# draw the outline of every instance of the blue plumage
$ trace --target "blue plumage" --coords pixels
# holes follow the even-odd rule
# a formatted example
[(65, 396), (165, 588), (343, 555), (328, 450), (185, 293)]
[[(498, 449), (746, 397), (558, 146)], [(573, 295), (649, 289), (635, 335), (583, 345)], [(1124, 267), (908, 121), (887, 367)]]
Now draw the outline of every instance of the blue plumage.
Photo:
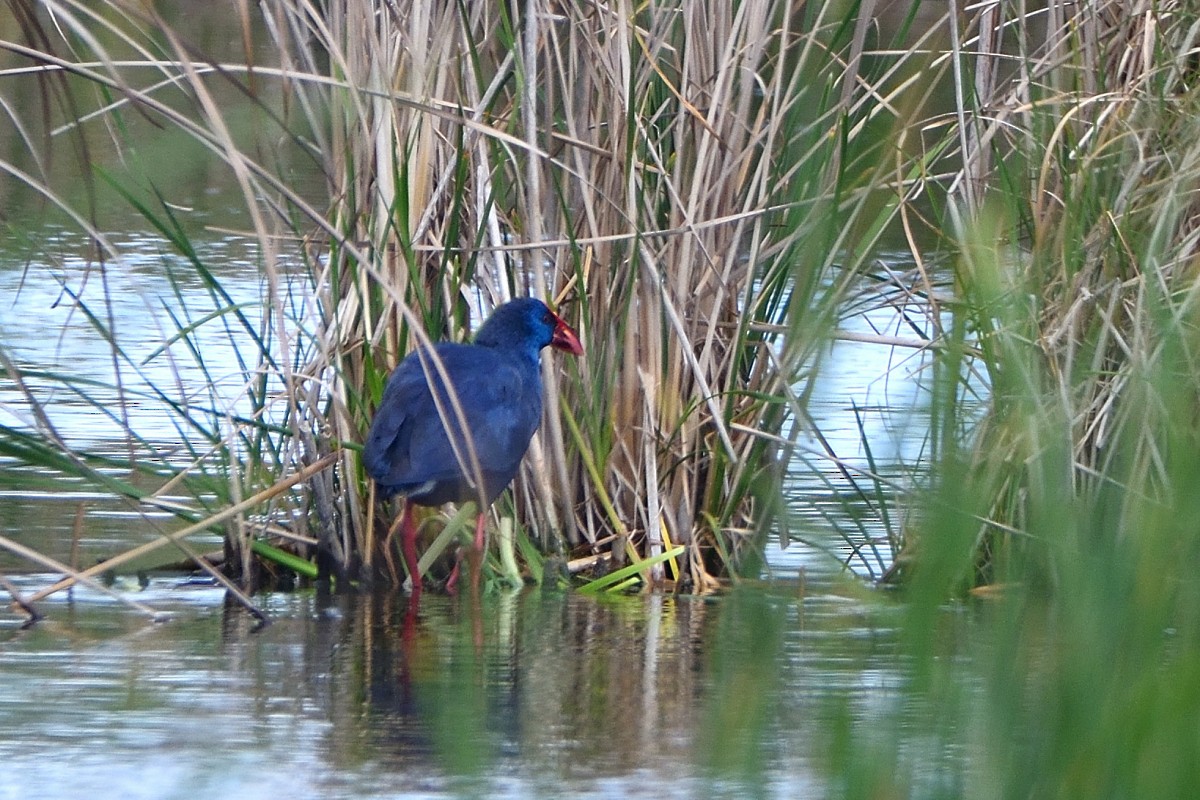
[[(538, 299), (522, 298), (499, 307), (479, 331), (473, 344), (439, 343), (430, 351), (415, 351), (400, 362), (389, 379), (365, 443), (362, 462), (383, 496), (403, 494), (410, 504), (430, 505), (479, 499), (478, 479), (482, 479), (482, 500), (489, 505), (513, 479), (541, 418), (543, 401), (539, 358), (541, 349), (550, 345), (579, 356), (583, 350), (574, 331)], [(457, 397), (466, 424), (464, 429), (433, 356), (439, 359)], [(467, 441), (473, 446), (479, 470), (472, 466)], [(477, 543), (482, 546), (482, 515), (477, 524)], [(416, 534), (405, 527), (406, 544)], [(415, 575), (415, 556), (408, 566)]]
[[(366, 443), (363, 462), (385, 496), (398, 493), (419, 504), (432, 505), (478, 499), (479, 491), (471, 486), (476, 478), (452, 399), (431, 357), (423, 360), (415, 353), (402, 361), (390, 378)], [(513, 478), (542, 416), (542, 384), (538, 362), (513, 349), (441, 343), (434, 348), (456, 392), (483, 477), (485, 502), (491, 503)], [(438, 387), (437, 403), (430, 385)]]

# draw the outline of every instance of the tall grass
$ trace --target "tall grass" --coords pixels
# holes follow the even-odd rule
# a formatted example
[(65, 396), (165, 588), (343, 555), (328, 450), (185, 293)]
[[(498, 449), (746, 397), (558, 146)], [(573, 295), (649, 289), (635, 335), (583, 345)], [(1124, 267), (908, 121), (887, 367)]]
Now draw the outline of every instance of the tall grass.
[[(786, 388), (818, 342), (842, 288), (833, 274), (835, 258), (865, 259), (880, 207), (868, 203), (848, 168), (867, 135), (831, 135), (849, 120), (848, 100), (829, 88), (853, 80), (832, 54), (850, 50), (849, 29), (825, 7), (800, 13), (786, 4), (670, 4), (639, 9), (595, 5), (527, 6), (519, 19), (496, 7), (433, 3), (400, 17), (336, 18), (322, 44), (350, 85), (350, 95), (331, 95), (345, 155), (329, 172), (355, 181), (336, 186), (337, 218), (345, 239), (371, 242), (370, 266), (333, 246), (328, 285), (337, 289), (334, 341), (357, 343), (330, 362), (347, 386), (368, 389), (363, 397), (348, 399), (345, 439), (363, 427), (388, 365), (412, 344), (414, 311), (425, 329), (461, 337), (469, 304), (490, 307), (513, 294), (531, 292), (560, 300), (583, 334), (588, 356), (561, 378), (556, 364), (547, 369), (548, 421), (513, 492), (513, 510), (548, 550), (615, 554), (615, 560), (653, 558), (678, 543), (690, 546), (687, 563), (668, 562), (671, 579), (686, 576), (704, 589), (710, 568), (727, 569), (770, 513), (778, 476), (776, 439), (788, 410)], [(785, 349), (775, 343), (793, 308), (813, 319)], [(368, 91), (386, 79), (394, 97), (382, 99)], [(357, 548), (371, 557), (369, 518)]]
[[(935, 428), (942, 433), (926, 493), (917, 495), (906, 526), (904, 640), (911, 670), (903, 707), (869, 735), (830, 736), (852, 796), (1041, 797), (1184, 797), (1195, 784), (1198, 641), (1196, 494), (1200, 382), (1196, 354), (1196, 64), (1198, 20), (1194, 8), (1172, 3), (1111, 2), (1046, 8), (1022, 15), (1008, 5), (987, 6), (972, 16), (946, 21), (947, 59), (955, 66), (956, 110), (938, 144), (947, 160), (929, 174), (948, 176), (928, 193), (955, 282), (955, 300), (943, 306), (947, 335), (936, 363)], [(982, 426), (967, 428), (962, 413), (971, 371), (982, 372), (991, 391)], [(969, 591), (989, 601), (948, 606)], [(929, 769), (933, 753), (962, 755)]]
[[(891, 135), (923, 101), (913, 79), (922, 59), (894, 59), (869, 75), (862, 60), (868, 29), (841, 6), (787, 3), (564, 4), (265, 4), (240, 16), (241, 60), (207, 53), (179, 21), (121, 4), (14, 3), (19, 26), (3, 43), (14, 75), (35, 85), (51, 112), (46, 120), (20, 118), (20, 147), (39, 165), (71, 144), (87, 193), (67, 192), (57, 174), (4, 165), (16, 180), (64, 211), (99, 247), (99, 275), (122, 258), (90, 216), (114, 195), (154, 227), (209, 289), (212, 309), (178, 317), (176, 334), (156, 358), (188, 358), (207, 370), (196, 332), (217, 325), (251, 346), (239, 363), (249, 409), (231, 416), (214, 397), (207, 410), (179, 401), (174, 385), (146, 390), (177, 422), (187, 462), (154, 458), (131, 430), (129, 458), (212, 510), (236, 504), (300, 465), (336, 457), (339, 466), (308, 481), (308, 493), (254, 521), (238, 515), (227, 527), (227, 564), (249, 581), (259, 564), (250, 556), (281, 511), (295, 522), (291, 546), (316, 547), (321, 568), (347, 578), (386, 575), (389, 559), (380, 549), (390, 510), (379, 507), (358, 466), (357, 447), (392, 365), (425, 338), (464, 338), (491, 306), (527, 292), (553, 300), (582, 333), (587, 354), (578, 364), (546, 363), (546, 422), (500, 515), (517, 519), (526, 569), (540, 578), (542, 552), (572, 553), (578, 563), (643, 561), (642, 581), (676, 580), (704, 591), (758, 545), (778, 506), (779, 481), (791, 443), (779, 435), (804, 403), (790, 388), (815, 370), (841, 300), (897, 210), (910, 163)], [(252, 313), (234, 301), (203, 258), (166, 181), (132, 137), (148, 123), (219, 160), (237, 189), (264, 280), (262, 305)], [(91, 395), (119, 418), (133, 397), (122, 387), (141, 366), (125, 352), (102, 285), (73, 299), (112, 349), (112, 386)], [(83, 457), (39, 414), (36, 433), (7, 431), (7, 441), (34, 441), (46, 464), (64, 451), (79, 472)], [(303, 194), (289, 183), (300, 167), (321, 176), (321, 189)], [(5, 371), (17, 381), (22, 369), (10, 358)], [(80, 388), (70, 374), (49, 379)]]
[[(992, 9), (949, 37), (959, 93), (955, 123), (946, 133), (943, 152), (953, 166), (942, 192), (930, 192), (942, 225), (933, 230), (952, 256), (957, 301), (944, 309), (954, 320), (939, 367), (944, 379), (935, 427), (946, 432), (939, 457), (966, 466), (973, 481), (951, 480), (983, 504), (970, 506), (977, 522), (966, 526), (960, 577), (966, 584), (1003, 578), (1012, 557), (1023, 575), (1029, 556), (1052, 573), (1042, 527), (1095, 527), (1090, 509), (1103, 509), (1104, 527), (1133, 525), (1145, 502), (1170, 504), (1181, 490), (1170, 470), (1192, 422), (1185, 397), (1199, 385), (1190, 354), (1196, 289), (1191, 264), (1198, 248), (1191, 187), (1197, 177), (1191, 65), (1196, 44), (1195, 17), (1173, 6), (1109, 3), (1072, 10), (1006, 17), (1007, 9)], [(970, 388), (968, 371), (982, 372), (992, 393), (982, 429), (964, 429), (961, 398)]]

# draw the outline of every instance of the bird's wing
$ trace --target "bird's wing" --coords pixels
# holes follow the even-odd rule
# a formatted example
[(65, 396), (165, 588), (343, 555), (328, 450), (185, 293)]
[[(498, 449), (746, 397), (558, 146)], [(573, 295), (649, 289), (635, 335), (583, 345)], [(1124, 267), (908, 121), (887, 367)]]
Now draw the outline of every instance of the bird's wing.
[(411, 436), (411, 421), (433, 407), (421, 363), (415, 356), (411, 355), (401, 361), (390, 376), (364, 444), (363, 463), (369, 475), (377, 481), (389, 485), (403, 483), (397, 477), (407, 473), (410, 467), (407, 456), (409, 451), (408, 442)]
[(471, 371), (464, 380), (456, 376), (455, 384), (465, 411), (471, 437), (479, 462), (487, 469), (498, 472), (515, 471), (527, 449), (531, 438), (540, 423), (542, 411), (541, 373), (518, 360), (490, 358), (485, 371)]
[[(435, 403), (426, 378), (426, 366), (413, 354), (399, 364), (389, 381), (367, 438), (363, 459), (368, 473), (379, 483), (393, 487), (415, 486), (431, 481), (461, 481), (470, 471), (468, 451), (459, 437), (453, 445), (445, 429), (460, 431), (460, 421), (447, 392), (440, 393), (441, 409)], [(442, 344), (436, 350), (453, 383), (479, 463), (486, 473), (514, 474), (540, 421), (542, 404), (540, 374), (535, 366), (486, 348)], [(432, 363), (428, 365), (431, 380), (442, 384)]]

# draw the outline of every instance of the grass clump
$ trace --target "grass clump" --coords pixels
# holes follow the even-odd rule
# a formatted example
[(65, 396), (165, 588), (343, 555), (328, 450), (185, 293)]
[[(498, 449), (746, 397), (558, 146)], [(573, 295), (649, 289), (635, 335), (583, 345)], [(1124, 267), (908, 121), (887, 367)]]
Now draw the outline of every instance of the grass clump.
[[(1200, 385), (1193, 360), (1196, 237), (1191, 186), (1196, 179), (1195, 94), (1185, 65), (1194, 41), (1193, 18), (1177, 10), (1113, 3), (1060, 19), (1049, 13), (1039, 36), (1019, 40), (1024, 49), (1015, 57), (983, 45), (990, 37), (1003, 38), (988, 25), (1024, 30), (1027, 20), (979, 16), (978, 36), (948, 54), (973, 68), (976, 93), (963, 96), (952, 138), (963, 146), (940, 203), (942, 242), (952, 251), (956, 302), (946, 307), (960, 342), (943, 350), (936, 428), (948, 432), (935, 459), (934, 482), (966, 468), (974, 522), (963, 544), (959, 579), (966, 584), (1005, 579), (1013, 559), (1019, 575), (1036, 563), (1048, 579), (1055, 571), (1040, 531), (1107, 528), (1118, 539), (1145, 512), (1144, 503), (1173, 503), (1179, 489), (1170, 467), (1172, 458), (1194, 438), (1192, 414), (1183, 410)], [(982, 427), (964, 428), (961, 398), (973, 390), (970, 377), (981, 372), (992, 394)]]

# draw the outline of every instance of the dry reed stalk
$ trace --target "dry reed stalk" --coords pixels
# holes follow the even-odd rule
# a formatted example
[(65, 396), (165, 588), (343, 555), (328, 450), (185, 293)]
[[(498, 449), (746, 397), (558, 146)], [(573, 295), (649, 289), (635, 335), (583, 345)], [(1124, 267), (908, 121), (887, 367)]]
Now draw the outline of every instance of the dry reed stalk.
[[(109, 596), (133, 608), (157, 621), (165, 619), (165, 615), (123, 593), (116, 591), (93, 579), (91, 575), (96, 573), (86, 574), (70, 567), (31, 548), (14, 541), (5, 536), (0, 536), (0, 548), (52, 570), (64, 573), (72, 586), (78, 582)], [(45, 595), (40, 595), (29, 598), (21, 598), (10, 589), (15, 601), (35, 619), (38, 615), (32, 604)]]
[[(244, 512), (283, 494), (291, 487), (310, 479), (331, 465), (335, 460), (332, 454), (277, 482), (273, 485), (233, 506), (224, 509), (198, 522), (179, 530), (164, 534), (159, 538), (119, 554), (80, 571), (62, 569), (67, 577), (35, 593), (28, 598), (29, 602), (36, 602), (54, 593), (69, 588), (80, 580), (89, 580), (95, 576), (136, 559), (163, 546), (179, 541), (197, 533), (210, 530), (215, 526)], [(266, 618), (247, 601), (244, 605), (261, 617)], [(226, 586), (232, 590), (237, 591), (231, 584)]]

